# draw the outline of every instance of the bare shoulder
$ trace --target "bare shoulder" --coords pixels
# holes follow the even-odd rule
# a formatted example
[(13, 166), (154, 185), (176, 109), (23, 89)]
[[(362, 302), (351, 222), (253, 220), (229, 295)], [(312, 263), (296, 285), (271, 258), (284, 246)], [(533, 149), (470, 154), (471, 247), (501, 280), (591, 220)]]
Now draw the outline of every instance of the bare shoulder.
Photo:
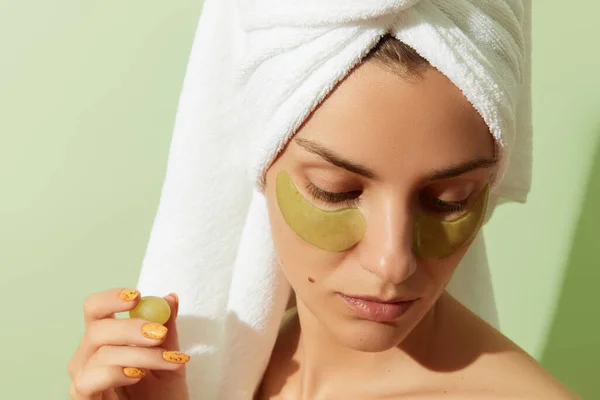
[(440, 317), (441, 335), (439, 341), (439, 350), (440, 358), (434, 366), (437, 372), (446, 372), (444, 380), (451, 379), (454, 387), (458, 386), (463, 394), (463, 399), (467, 393), (479, 394), (479, 398), (502, 399), (535, 399), (558, 400), (577, 400), (582, 398), (564, 386), (527, 353), (513, 342), (448, 295), (442, 306), (442, 316)]

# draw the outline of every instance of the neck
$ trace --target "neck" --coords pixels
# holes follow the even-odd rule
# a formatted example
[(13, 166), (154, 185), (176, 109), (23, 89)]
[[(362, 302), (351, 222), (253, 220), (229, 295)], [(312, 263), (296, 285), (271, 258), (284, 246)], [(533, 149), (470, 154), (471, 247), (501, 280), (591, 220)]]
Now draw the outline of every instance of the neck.
[(401, 343), (397, 346), (381, 352), (364, 352), (351, 349), (338, 342), (301, 301), (297, 298), (297, 306), (299, 322), (299, 330), (297, 354), (296, 358), (300, 364), (301, 390), (304, 398), (317, 398), (328, 393), (339, 393), (339, 388), (348, 388), (349, 384), (355, 385), (361, 382), (382, 381), (382, 377), (390, 376), (390, 372), (400, 370), (405, 371), (409, 368), (416, 367), (420, 360), (427, 359), (432, 348), (431, 343), (435, 339), (436, 311), (434, 306)]

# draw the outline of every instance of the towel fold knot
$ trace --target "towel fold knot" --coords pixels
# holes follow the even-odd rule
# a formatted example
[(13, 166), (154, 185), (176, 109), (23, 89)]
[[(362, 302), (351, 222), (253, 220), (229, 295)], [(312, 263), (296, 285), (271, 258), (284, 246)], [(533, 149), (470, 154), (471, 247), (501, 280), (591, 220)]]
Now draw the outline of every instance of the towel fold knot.
[(285, 0), (238, 0), (243, 27), (248, 30), (271, 28), (284, 26), (289, 27), (320, 27), (335, 24), (343, 24), (362, 23), (379, 19), (397, 14), (417, 4), (421, 0)]

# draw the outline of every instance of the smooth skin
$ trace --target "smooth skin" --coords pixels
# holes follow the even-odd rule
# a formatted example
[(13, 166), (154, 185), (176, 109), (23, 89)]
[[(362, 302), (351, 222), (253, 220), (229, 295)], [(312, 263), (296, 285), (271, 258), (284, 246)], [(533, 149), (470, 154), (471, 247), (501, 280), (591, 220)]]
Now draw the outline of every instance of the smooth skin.
[[(413, 231), (415, 216), (441, 201), (471, 204), (491, 181), (497, 166), (492, 162), (474, 162), (495, 159), (494, 143), (486, 124), (456, 86), (434, 68), (428, 69), (421, 78), (407, 80), (390, 69), (368, 61), (355, 69), (308, 119), (267, 172), (266, 191), (274, 243), (281, 266), (294, 291), (296, 307), (289, 310), (256, 399), (316, 400), (321, 399), (577, 399), (521, 349), (452, 298), (445, 289), (470, 242), (446, 258), (435, 260), (419, 258), (413, 250)], [(302, 240), (285, 221), (277, 205), (275, 185), (277, 173), (286, 170), (303, 195), (319, 208), (333, 210), (352, 205), (362, 212), (367, 221), (365, 235), (354, 247), (342, 252), (327, 252)], [(419, 299), (395, 321), (383, 323), (361, 318), (341, 300), (341, 294), (357, 297), (371, 296), (386, 300), (398, 297)], [(314, 195), (311, 185), (335, 194), (334, 198), (353, 197), (347, 201), (334, 203)], [(462, 213), (455, 210), (438, 210), (441, 218), (452, 220)]]
[[(68, 369), (72, 382), (69, 393), (72, 400), (188, 400), (185, 378), (185, 362), (190, 359), (185, 355), (180, 353), (175, 320), (177, 315), (178, 305), (177, 296), (172, 294), (165, 297), (171, 308), (171, 317), (163, 326), (140, 319), (114, 319), (114, 313), (130, 311), (139, 303), (140, 294), (133, 290), (126, 291), (135, 295), (133, 300), (121, 298), (122, 288), (115, 288), (89, 296), (84, 303), (84, 316), (86, 330), (78, 348), (68, 364)], [(130, 378), (125, 373), (136, 376)]]

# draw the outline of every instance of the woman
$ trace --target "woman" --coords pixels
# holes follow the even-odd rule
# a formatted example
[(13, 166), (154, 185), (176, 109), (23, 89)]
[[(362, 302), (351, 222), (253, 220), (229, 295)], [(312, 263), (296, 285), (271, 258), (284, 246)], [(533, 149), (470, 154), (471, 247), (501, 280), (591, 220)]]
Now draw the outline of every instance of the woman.
[[(265, 52), (241, 72), (246, 91), (239, 95), (248, 107), (240, 119), (248, 124), (245, 134), (259, 126), (283, 136), (271, 153), (258, 146), (259, 191), (241, 219), (221, 202), (190, 212), (184, 203), (193, 199), (176, 196), (161, 200), (196, 225), (195, 213), (209, 214), (208, 253), (190, 251), (196, 263), (213, 263), (200, 275), (197, 268), (184, 271), (176, 264), (185, 262), (170, 250), (150, 257), (165, 262), (170, 253), (170, 267), (144, 267), (140, 291), (116, 289), (90, 296), (84, 308), (88, 330), (69, 366), (73, 382), (70, 395), (75, 399), (171, 399), (206, 398), (307, 399), (485, 398), (577, 399), (540, 367), (534, 360), (450, 295), (445, 289), (489, 213), (492, 195), (505, 168), (506, 147), (499, 132), (511, 125), (499, 106), (500, 124), (495, 126), (492, 113), (468, 96), (465, 87), (450, 80), (439, 62), (434, 69), (426, 47), (416, 50), (399, 39), (405, 32), (402, 27), (392, 35), (373, 33), (375, 39), (348, 73), (341, 73), (334, 89), (321, 91), (325, 98), (313, 95), (319, 107), (308, 106), (309, 115), (287, 133), (276, 130), (279, 114), (267, 115), (271, 104), (276, 104), (279, 85), (253, 85), (257, 75), (269, 76), (269, 62), (277, 62), (278, 54)], [(161, 290), (174, 286), (188, 309), (174, 323), (180, 303), (175, 293), (166, 297), (174, 312), (164, 327), (138, 319), (112, 320), (113, 313), (132, 309), (146, 289)], [(474, 5), (456, 2), (457, 10), (444, 9), (440, 2), (391, 1), (365, 23), (360, 2), (354, 3), (360, 17), (352, 22), (362, 26), (390, 18), (394, 25), (409, 26), (411, 17), (446, 12), (448, 16), (462, 15)], [(235, 245), (234, 269), (220, 269), (207, 254), (229, 252), (232, 245), (221, 232), (239, 231)], [(240, 175), (234, 158), (221, 162), (214, 155), (209, 165), (231, 180)], [(282, 37), (299, 49), (293, 28), (271, 36), (257, 46)], [(164, 213), (151, 243), (182, 240), (167, 238), (165, 232), (177, 233), (178, 223), (172, 231), (161, 229)], [(226, 305), (221, 314), (201, 311), (215, 306), (226, 280)], [(282, 320), (281, 298), (288, 295), (277, 274), (292, 288), (291, 304)], [(263, 207), (269, 226), (267, 234), (253, 226)], [(167, 183), (187, 179), (181, 167), (173, 166)], [(204, 13), (210, 15), (229, 6), (224, 3), (206, 3)], [(246, 25), (264, 35), (265, 25), (260, 15)], [(321, 15), (306, 8), (306, 18), (315, 18), (315, 34), (322, 26)], [(277, 22), (287, 23), (297, 15), (280, 8)], [(223, 137), (203, 150), (221, 155)], [(265, 326), (270, 321), (282, 322), (276, 339)], [(270, 240), (277, 255), (276, 270), (270, 271)], [(306, 89), (282, 90), (288, 100)], [(320, 73), (317, 68), (307, 68), (306, 82)], [(267, 250), (257, 255), (243, 251), (258, 246)], [(179, 338), (194, 355), (180, 353)], [(336, 13), (329, 13), (328, 22), (340, 20)], [(443, 27), (433, 16), (428, 26)], [(255, 362), (267, 353), (268, 365)], [(190, 367), (196, 358), (201, 370), (195, 371)], [(245, 317), (253, 312), (260, 314), (255, 321)], [(341, 20), (351, 14), (340, 8)], [(253, 281), (263, 267), (263, 279)], [(185, 141), (181, 140), (172, 146), (180, 149)], [(217, 350), (199, 348), (207, 343)], [(335, 33), (348, 27), (341, 23)], [(362, 40), (350, 35), (352, 43)]]

